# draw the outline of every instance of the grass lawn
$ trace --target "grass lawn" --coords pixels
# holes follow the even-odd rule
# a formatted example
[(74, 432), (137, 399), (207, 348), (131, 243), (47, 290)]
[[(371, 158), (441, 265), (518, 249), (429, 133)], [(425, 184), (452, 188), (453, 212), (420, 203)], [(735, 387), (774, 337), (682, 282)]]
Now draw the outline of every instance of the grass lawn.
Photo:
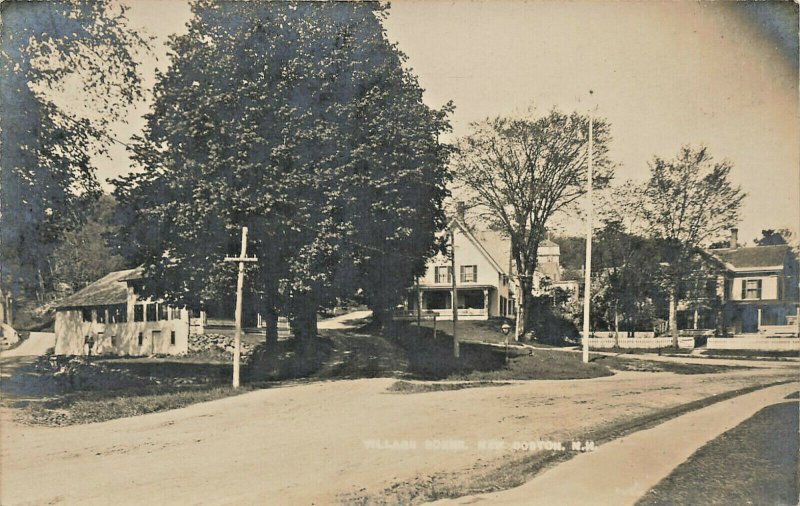
[(402, 380), (394, 383), (386, 390), (390, 392), (406, 394), (434, 392), (441, 391), (449, 391), (488, 386), (502, 386), (512, 384), (505, 382), (483, 381), (432, 383), (416, 383)]
[(191, 388), (146, 388), (125, 390), (124, 396), (114, 391), (77, 392), (38, 401), (27, 400), (12, 402), (13, 407), (22, 408), (19, 412), (18, 421), (29, 424), (58, 426), (98, 422), (180, 408), (196, 403), (209, 401), (243, 393), (253, 389), (248, 387), (236, 390), (229, 386), (203, 386)]
[(798, 440), (798, 405), (795, 400), (766, 407), (738, 426), (721, 435), (701, 448), (642, 498), (637, 504), (642, 506), (676, 504), (719, 504), (796, 505), (799, 492), (798, 473), (800, 444)]
[(728, 371), (732, 369), (743, 369), (740, 367), (736, 367), (720, 365), (704, 364), (687, 364), (675, 362), (660, 362), (606, 355), (590, 354), (590, 362), (594, 363), (603, 364), (614, 370), (625, 371), (652, 372), (670, 372), (678, 374), (710, 374)]
[[(501, 332), (501, 327), (504, 322), (508, 322), (512, 329), (509, 339), (513, 343), (513, 332), (514, 324), (513, 320), (509, 320), (498, 318), (487, 320), (459, 320), (457, 323), (457, 330), (460, 341), (500, 343), (505, 342), (506, 336)], [(437, 334), (451, 336), (453, 327), (451, 321), (436, 320)], [(429, 329), (433, 329), (433, 320), (422, 320), (421, 324), (422, 328)], [(416, 321), (412, 321), (408, 327), (416, 328)]]

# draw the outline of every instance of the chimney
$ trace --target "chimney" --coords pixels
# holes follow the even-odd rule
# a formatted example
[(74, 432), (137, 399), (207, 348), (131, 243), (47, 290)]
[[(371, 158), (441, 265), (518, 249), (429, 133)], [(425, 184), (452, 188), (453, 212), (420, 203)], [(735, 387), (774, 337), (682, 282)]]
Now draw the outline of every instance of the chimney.
[(738, 244), (738, 228), (731, 228), (730, 233), (730, 242), (729, 246), (732, 250), (733, 249), (737, 248)]
[(464, 202), (460, 201), (456, 202), (456, 216), (459, 220), (463, 222), (465, 218), (465, 206)]

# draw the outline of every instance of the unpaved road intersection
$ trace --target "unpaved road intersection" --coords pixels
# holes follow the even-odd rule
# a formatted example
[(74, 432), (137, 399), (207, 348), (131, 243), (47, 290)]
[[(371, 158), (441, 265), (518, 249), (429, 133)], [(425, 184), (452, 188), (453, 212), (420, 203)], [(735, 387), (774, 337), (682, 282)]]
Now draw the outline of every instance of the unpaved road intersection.
[[(484, 462), (512, 458), (512, 450), (479, 449), (480, 440), (526, 441), (548, 438), (558, 441), (579, 440), (591, 427), (641, 415), (746, 386), (798, 378), (795, 366), (767, 369), (750, 369), (700, 375), (631, 372), (589, 380), (521, 382), (517, 384), (428, 393), (406, 394), (386, 392), (393, 379), (373, 379), (312, 383), (263, 390), (172, 411), (94, 424), (61, 428), (25, 427), (12, 422), (10, 411), (2, 412), (0, 499), (1, 504), (325, 504), (339, 502), (353, 494), (375, 495), (391, 485), (442, 472), (467, 472)], [(416, 450), (369, 447), (373, 441), (415, 441)], [(465, 449), (425, 449), (425, 441), (464, 441)]]

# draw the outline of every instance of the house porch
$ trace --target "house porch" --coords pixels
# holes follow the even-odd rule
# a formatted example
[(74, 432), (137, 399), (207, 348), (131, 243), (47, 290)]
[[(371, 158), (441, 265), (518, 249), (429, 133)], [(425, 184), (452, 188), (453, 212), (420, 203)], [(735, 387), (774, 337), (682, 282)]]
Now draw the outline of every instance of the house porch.
[[(464, 320), (486, 320), (490, 317), (498, 315), (497, 288), (492, 286), (457, 287), (457, 297), (458, 318)], [(415, 311), (419, 308), (424, 312), (434, 312), (440, 320), (452, 320), (453, 316), (452, 301), (452, 288), (443, 287), (421, 287), (410, 290), (404, 308), (409, 311)]]

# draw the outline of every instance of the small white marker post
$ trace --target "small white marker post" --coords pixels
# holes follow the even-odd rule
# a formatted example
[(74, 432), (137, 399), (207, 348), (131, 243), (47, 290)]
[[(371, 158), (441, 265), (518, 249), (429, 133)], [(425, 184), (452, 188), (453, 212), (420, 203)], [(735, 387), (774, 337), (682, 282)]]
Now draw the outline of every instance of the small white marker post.
[(242, 297), (244, 278), (244, 266), (245, 262), (257, 262), (257, 257), (246, 257), (248, 227), (242, 227), (241, 253), (239, 257), (224, 257), (225, 262), (239, 262), (237, 285), (237, 293), (235, 315), (235, 337), (233, 367), (233, 375), (232, 384), (233, 388), (239, 388), (240, 384), (241, 333), (242, 323)]

